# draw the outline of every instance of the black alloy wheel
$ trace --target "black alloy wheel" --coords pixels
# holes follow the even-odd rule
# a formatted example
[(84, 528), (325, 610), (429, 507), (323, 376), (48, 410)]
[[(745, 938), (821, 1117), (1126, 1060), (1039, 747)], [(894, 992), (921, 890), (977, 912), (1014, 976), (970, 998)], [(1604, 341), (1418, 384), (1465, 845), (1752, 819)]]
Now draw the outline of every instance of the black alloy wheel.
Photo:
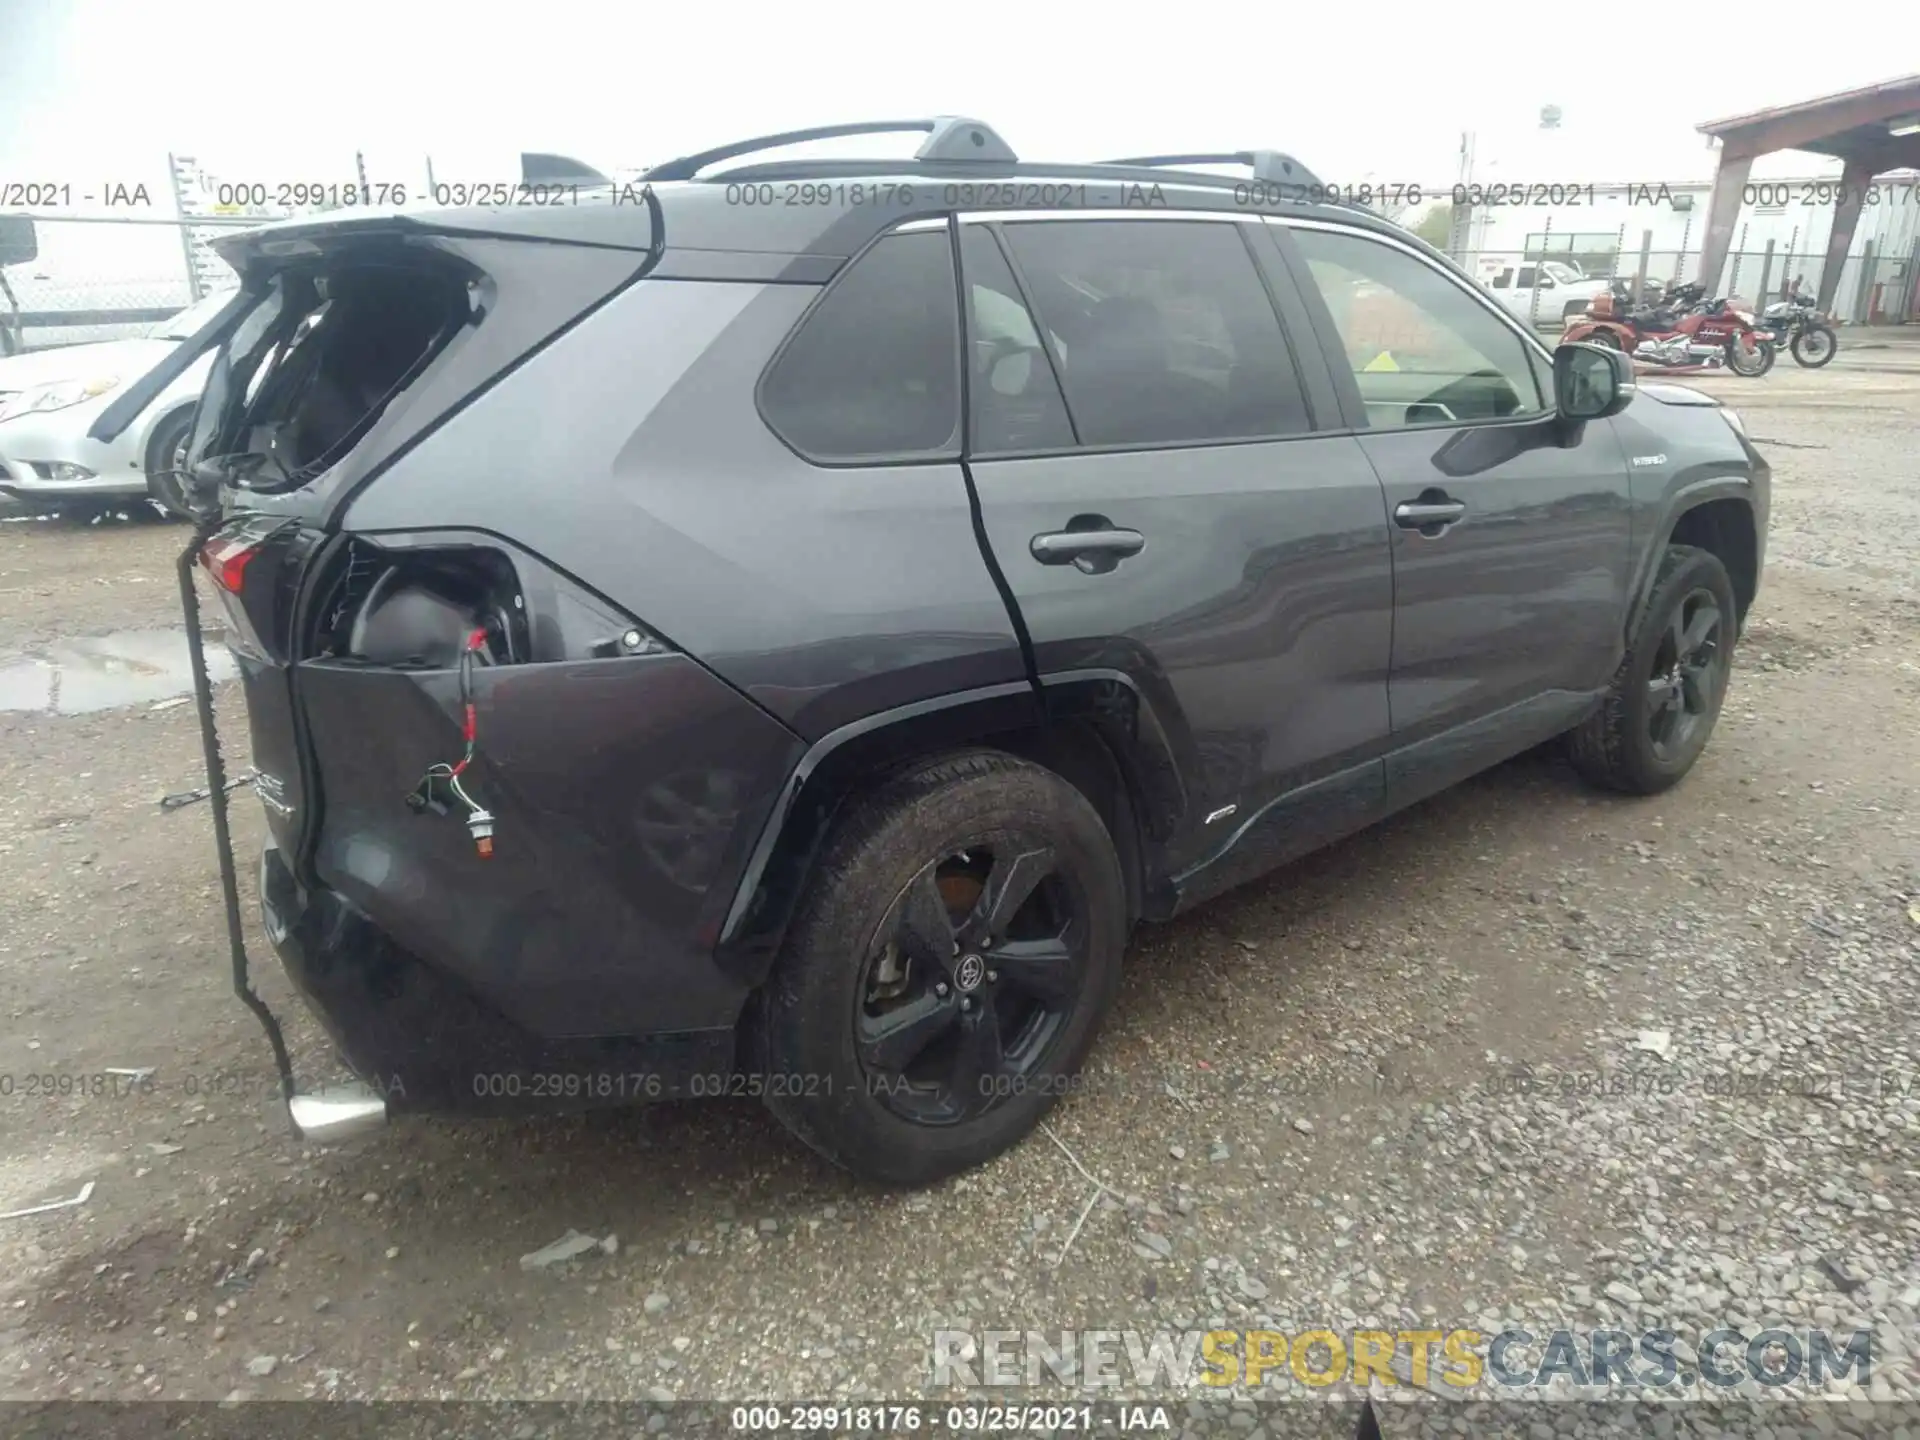
[(1690, 771), (1709, 741), (1730, 684), (1732, 653), (1740, 631), (1738, 606), (1731, 578), (1718, 555), (1698, 547), (1670, 543), (1663, 552), (1650, 595), (1636, 623), (1634, 638), (1613, 677), (1601, 704), (1568, 734), (1568, 754), (1576, 768), (1592, 782), (1627, 794), (1651, 795), (1672, 787)]
[(1078, 1000), (1088, 930), (1085, 898), (1061, 871), (1055, 851), (1040, 838), (1026, 835), (977, 844), (924, 867), (900, 895), (865, 962), (854, 1021), (854, 1043), (871, 1092), (900, 1118), (927, 1125), (950, 1124), (979, 1116), (1021, 1089), (1030, 1076), (1042, 1071)]
[(1056, 771), (1004, 752), (976, 748), (916, 759), (849, 804), (823, 846), (750, 1020), (748, 1046), (768, 1106), (792, 1132), (832, 1162), (880, 1184), (922, 1185), (983, 1163), (1022, 1140), (1056, 1102), (1078, 1089), (1080, 1068), (1117, 993), (1129, 925), (1128, 885), (1109, 825), (1089, 797)]
[(1661, 761), (1669, 761), (1686, 752), (1702, 726), (1712, 723), (1727, 676), (1727, 655), (1724, 640), (1725, 619), (1712, 592), (1700, 587), (1688, 593), (1672, 613), (1671, 619), (1660, 638), (1648, 683), (1647, 726), (1653, 753)]

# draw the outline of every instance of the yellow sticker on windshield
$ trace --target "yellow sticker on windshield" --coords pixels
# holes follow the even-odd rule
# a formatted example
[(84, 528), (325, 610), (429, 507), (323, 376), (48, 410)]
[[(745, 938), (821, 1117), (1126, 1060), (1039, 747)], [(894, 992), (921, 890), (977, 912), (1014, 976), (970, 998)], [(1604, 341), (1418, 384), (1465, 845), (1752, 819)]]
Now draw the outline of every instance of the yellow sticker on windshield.
[(1397, 372), (1401, 369), (1392, 356), (1390, 351), (1383, 351), (1363, 367), (1364, 372)]

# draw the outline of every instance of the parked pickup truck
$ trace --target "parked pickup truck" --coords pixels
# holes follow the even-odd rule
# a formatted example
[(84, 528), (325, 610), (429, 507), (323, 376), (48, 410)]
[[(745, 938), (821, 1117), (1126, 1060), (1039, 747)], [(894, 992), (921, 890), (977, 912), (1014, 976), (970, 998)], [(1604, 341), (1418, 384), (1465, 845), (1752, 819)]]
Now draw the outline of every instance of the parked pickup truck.
[(1518, 264), (1512, 259), (1482, 259), (1477, 276), (1507, 311), (1527, 323), (1558, 330), (1570, 317), (1584, 313), (1593, 299), (1609, 289), (1606, 279), (1588, 279), (1561, 261)]

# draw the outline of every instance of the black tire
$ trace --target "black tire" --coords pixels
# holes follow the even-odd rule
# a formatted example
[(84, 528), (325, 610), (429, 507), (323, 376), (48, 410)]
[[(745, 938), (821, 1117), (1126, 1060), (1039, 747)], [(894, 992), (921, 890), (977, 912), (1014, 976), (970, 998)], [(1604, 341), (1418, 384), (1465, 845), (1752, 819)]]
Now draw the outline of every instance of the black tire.
[[(768, 1105), (787, 1128), (826, 1158), (870, 1181), (920, 1186), (980, 1164), (1023, 1139), (1074, 1080), (1117, 990), (1127, 930), (1125, 886), (1113, 843), (1097, 811), (1073, 785), (1040, 766), (994, 751), (968, 751), (921, 763), (878, 787), (836, 825), (758, 1007), (755, 1049)], [(1071, 969), (1043, 973), (1071, 993), (1053, 1013), (998, 971), (1018, 949), (1026, 971), (1049, 945), (1062, 946)], [(978, 945), (968, 924), (993, 912), (993, 895), (1022, 896), (996, 924), (1022, 917), (998, 947)], [(989, 1042), (1002, 1078), (961, 1085), (975, 1041)], [(873, 1062), (890, 1043), (904, 1055), (898, 1070)], [(927, 1066), (945, 1079), (915, 1083), (909, 1066)], [(965, 895), (976, 871), (985, 875), (974, 907)], [(947, 948), (957, 933), (964, 942), (937, 965), (927, 957)], [(1061, 940), (1024, 938), (1048, 930), (1058, 915)], [(956, 905), (970, 920), (942, 933), (939, 924), (955, 925)], [(940, 1096), (981, 1097), (943, 1108)], [(1041, 1021), (1018, 1029), (1026, 1005)], [(920, 1016), (911, 1035), (900, 1017)], [(923, 948), (918, 935), (942, 936)]]
[(1803, 327), (1794, 336), (1791, 342), (1791, 352), (1796, 362), (1805, 368), (1820, 368), (1829, 363), (1837, 352), (1837, 336), (1831, 327), (1823, 325)]
[(1743, 362), (1740, 358), (1744, 352), (1737, 339), (1729, 340), (1726, 346), (1727, 366), (1732, 372), (1745, 378), (1757, 378), (1769, 372), (1777, 359), (1777, 350), (1770, 340), (1756, 338), (1750, 350), (1754, 357), (1751, 362)]
[[(1591, 782), (1623, 792), (1650, 796), (1671, 787), (1688, 772), (1706, 746), (1726, 694), (1737, 627), (1737, 611), (1731, 580), (1717, 555), (1691, 546), (1669, 545), (1661, 559), (1652, 594), (1630, 646), (1599, 709), (1568, 734), (1568, 750), (1575, 767)], [(1704, 626), (1707, 605), (1717, 612), (1717, 629), (1703, 639), (1712, 653), (1688, 652), (1684, 638), (1695, 626)]]
[(174, 519), (190, 520), (194, 518), (186, 502), (182, 479), (175, 469), (192, 424), (193, 407), (186, 407), (164, 418), (156, 427), (149, 441), (145, 458), (145, 468), (149, 494), (155, 505)]

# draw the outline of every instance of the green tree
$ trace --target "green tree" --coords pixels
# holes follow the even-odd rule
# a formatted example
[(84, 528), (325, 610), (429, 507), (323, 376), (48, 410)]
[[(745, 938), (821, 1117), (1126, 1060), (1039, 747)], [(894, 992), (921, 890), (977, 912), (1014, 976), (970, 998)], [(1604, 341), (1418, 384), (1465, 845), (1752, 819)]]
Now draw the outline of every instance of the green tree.
[(1445, 249), (1448, 243), (1452, 226), (1453, 212), (1451, 203), (1441, 202), (1428, 211), (1414, 228), (1414, 233), (1437, 248)]

